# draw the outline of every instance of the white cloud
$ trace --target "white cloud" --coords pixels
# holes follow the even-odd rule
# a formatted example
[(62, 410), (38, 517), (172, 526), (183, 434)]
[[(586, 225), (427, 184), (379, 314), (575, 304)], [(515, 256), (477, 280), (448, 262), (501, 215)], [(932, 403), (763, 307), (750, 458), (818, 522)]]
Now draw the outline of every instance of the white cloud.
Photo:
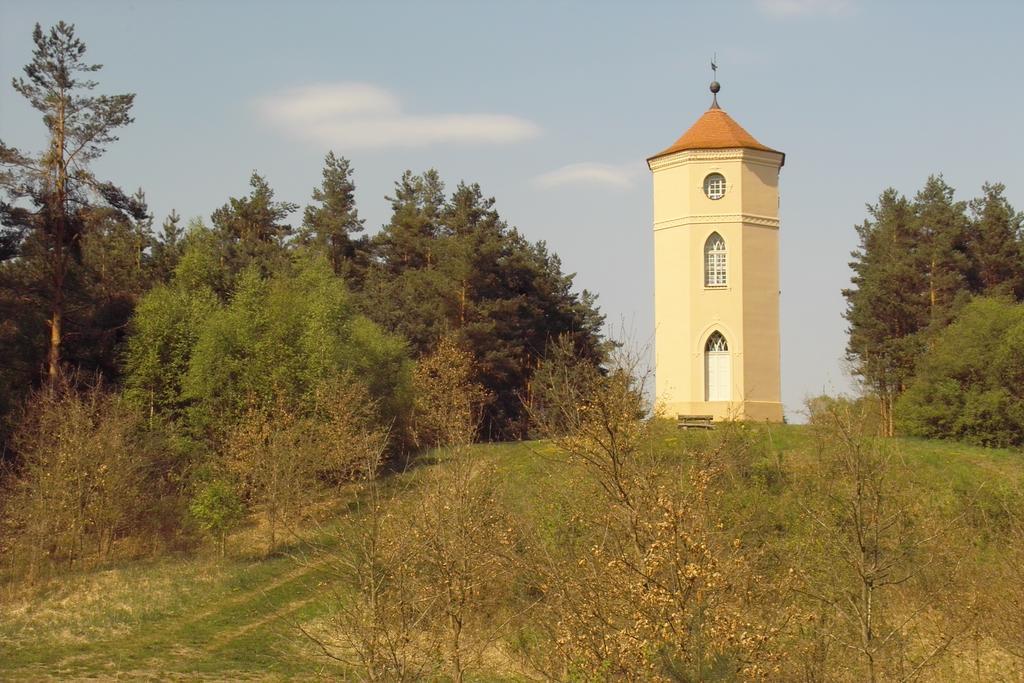
[(632, 186), (636, 170), (632, 164), (627, 166), (585, 162), (566, 165), (536, 177), (534, 181), (538, 186), (548, 189), (568, 185), (593, 185), (608, 186), (623, 189)]
[(415, 114), (403, 112), (399, 98), (393, 93), (373, 84), (347, 82), (299, 87), (263, 98), (257, 104), (260, 113), (269, 121), (291, 135), (331, 147), (356, 148), (417, 147), (441, 143), (471, 143), (488, 144), (516, 142), (536, 137), (541, 131), (535, 123), (517, 116), (498, 114)]
[(845, 14), (853, 9), (853, 0), (756, 0), (757, 7), (765, 13), (784, 17), (817, 14), (836, 15)]

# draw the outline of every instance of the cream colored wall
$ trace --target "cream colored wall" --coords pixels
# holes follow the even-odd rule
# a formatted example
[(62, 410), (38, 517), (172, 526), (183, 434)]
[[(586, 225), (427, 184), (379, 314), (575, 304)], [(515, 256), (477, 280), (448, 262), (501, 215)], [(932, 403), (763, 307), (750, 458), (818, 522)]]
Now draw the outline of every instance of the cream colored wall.
[[(750, 150), (708, 150), (682, 152), (652, 161), (654, 202), (655, 286), (655, 390), (658, 403), (667, 414), (712, 414), (717, 418), (781, 420), (778, 311), (778, 172), (782, 155)], [(733, 402), (705, 402), (704, 345), (716, 328), (726, 336), (730, 352)], [(704, 288), (704, 243), (714, 231), (723, 236), (727, 249), (727, 287)], [(727, 192), (720, 200), (710, 200), (703, 192), (703, 178), (716, 171), (726, 177)]]

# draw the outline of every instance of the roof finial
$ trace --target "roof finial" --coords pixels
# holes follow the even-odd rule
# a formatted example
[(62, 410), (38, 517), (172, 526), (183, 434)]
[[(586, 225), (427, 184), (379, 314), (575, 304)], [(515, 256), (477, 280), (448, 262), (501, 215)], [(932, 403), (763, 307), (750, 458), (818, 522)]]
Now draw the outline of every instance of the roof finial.
[(720, 108), (717, 102), (717, 93), (720, 91), (721, 87), (717, 79), (717, 53), (714, 53), (713, 58), (711, 62), (711, 66), (713, 74), (713, 79), (710, 85), (710, 90), (713, 95), (713, 100), (710, 108), (713, 109), (721, 109)]

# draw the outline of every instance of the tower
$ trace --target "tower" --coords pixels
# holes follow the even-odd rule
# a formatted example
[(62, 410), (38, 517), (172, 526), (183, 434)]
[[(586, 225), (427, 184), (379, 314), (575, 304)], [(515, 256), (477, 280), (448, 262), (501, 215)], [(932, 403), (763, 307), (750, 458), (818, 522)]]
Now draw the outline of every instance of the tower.
[(656, 399), (667, 415), (712, 415), (716, 418), (781, 421), (779, 305), (778, 179), (785, 155), (760, 143), (718, 106), (719, 83), (711, 82), (712, 106), (673, 145), (647, 159), (653, 181), (655, 273), (655, 351)]

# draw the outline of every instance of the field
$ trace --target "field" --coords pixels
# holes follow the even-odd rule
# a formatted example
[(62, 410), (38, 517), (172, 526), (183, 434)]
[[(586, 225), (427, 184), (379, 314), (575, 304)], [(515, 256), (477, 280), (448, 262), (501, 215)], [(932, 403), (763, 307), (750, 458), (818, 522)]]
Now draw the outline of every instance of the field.
[[(222, 559), (212, 550), (134, 562), (64, 576), (38, 587), (4, 587), (0, 599), (0, 680), (36, 680), (54, 678), (189, 679), (229, 680), (313, 678), (321, 674), (343, 678), (346, 673), (321, 656), (297, 626), (314, 622), (329, 608), (331, 575), (324, 553), (338, 542), (331, 521), (351, 513), (355, 489), (345, 489), (321, 517), (323, 521), (294, 531), (292, 545), (266, 558), (259, 529), (247, 528), (230, 539), (228, 558)], [(979, 490), (1020, 486), (1024, 479), (1024, 453), (902, 438), (895, 443), (917, 478), (938, 500), (963, 498)], [(531, 519), (530, 529), (558, 523), (557, 492), (573, 491), (573, 473), (544, 442), (474, 446), (473, 456), (492, 461), (497, 469), (500, 494), (510, 508)], [(781, 425), (761, 434), (781, 460), (797, 465), (814, 457), (813, 445), (805, 427)], [(489, 670), (478, 674), (475, 680), (515, 680), (525, 677), (501, 652), (500, 643), (495, 649)], [(411, 488), (426, 468), (447, 466), (442, 461), (395, 477), (391, 484)], [(707, 438), (700, 434), (669, 434), (668, 441)], [(774, 504), (785, 506), (794, 503), (781, 493)]]

